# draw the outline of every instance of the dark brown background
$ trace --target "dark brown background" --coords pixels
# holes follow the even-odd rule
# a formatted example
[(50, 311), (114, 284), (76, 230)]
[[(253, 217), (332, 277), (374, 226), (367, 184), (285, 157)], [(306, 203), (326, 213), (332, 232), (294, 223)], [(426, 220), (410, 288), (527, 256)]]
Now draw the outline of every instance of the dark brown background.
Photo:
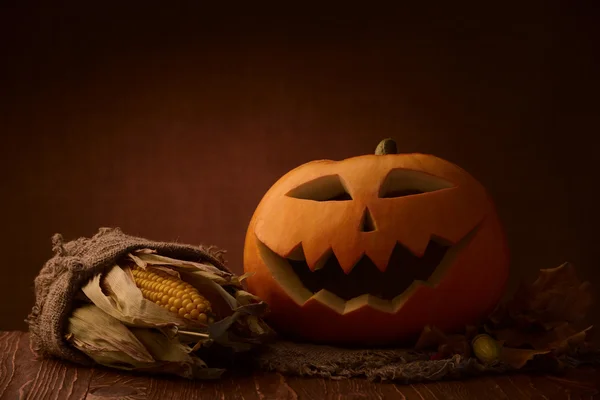
[(433, 153), (463, 166), (487, 186), (496, 201), (511, 242), (513, 280), (533, 277), (539, 268), (554, 267), (567, 260), (576, 263), (582, 277), (600, 286), (597, 257), (597, 199), (594, 195), (599, 170), (595, 166), (598, 109), (594, 33), (595, 10), (581, 3), (522, 2), (519, 6), (494, 9), (436, 7), (373, 11), (361, 9), (276, 10), (232, 9), (225, 13), (200, 7), (150, 8), (146, 6), (126, 9), (65, 6), (29, 9), (4, 3), (0, 23), (0, 114), (2, 195), (0, 199), (1, 233), (0, 329), (25, 329), (24, 319), (33, 302), (32, 280), (51, 252), (50, 235), (60, 231), (67, 239), (92, 235), (100, 226), (120, 226), (126, 232), (156, 239), (213, 244), (226, 248), (232, 269), (241, 271), (243, 237), (254, 208), (270, 185), (290, 168), (317, 158), (339, 159), (372, 151), (381, 137), (396, 137), (401, 151)]

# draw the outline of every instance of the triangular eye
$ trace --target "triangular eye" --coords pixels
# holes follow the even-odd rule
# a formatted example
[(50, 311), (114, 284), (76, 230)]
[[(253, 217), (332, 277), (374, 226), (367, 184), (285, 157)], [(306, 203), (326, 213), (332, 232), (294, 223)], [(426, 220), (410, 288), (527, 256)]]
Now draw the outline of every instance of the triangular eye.
[(317, 201), (341, 201), (352, 200), (351, 196), (346, 189), (339, 175), (330, 175), (326, 176), (320, 177), (300, 185), (287, 193), (286, 196), (301, 199)]
[(408, 196), (450, 188), (455, 186), (453, 184), (443, 179), (423, 172), (404, 169), (393, 169), (388, 174), (384, 180), (380, 188), (379, 193), (379, 198), (388, 198)]

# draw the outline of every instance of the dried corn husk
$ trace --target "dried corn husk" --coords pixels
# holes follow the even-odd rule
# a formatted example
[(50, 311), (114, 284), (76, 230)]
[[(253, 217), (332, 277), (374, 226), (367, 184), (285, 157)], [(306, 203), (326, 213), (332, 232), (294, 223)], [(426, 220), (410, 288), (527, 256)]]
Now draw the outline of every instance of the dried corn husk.
[(75, 310), (69, 321), (67, 340), (75, 347), (89, 356), (100, 365), (123, 370), (134, 370), (150, 372), (164, 372), (187, 378), (219, 378), (225, 370), (218, 368), (210, 368), (198, 357), (191, 353), (191, 348), (182, 343), (174, 337), (170, 338), (164, 333), (156, 330), (143, 328), (134, 328), (128, 329), (122, 322), (106, 313), (94, 305), (85, 305)]
[[(143, 249), (132, 253), (105, 272), (94, 276), (82, 289), (86, 302), (74, 311), (69, 321), (67, 341), (101, 365), (121, 369), (169, 373), (188, 378), (215, 378), (221, 376), (223, 369), (208, 367), (196, 352), (203, 348), (219, 349), (225, 347), (236, 352), (249, 350), (273, 338), (274, 332), (261, 318), (267, 311), (267, 305), (257, 297), (243, 290), (241, 282), (243, 278), (221, 270), (208, 263), (184, 261), (162, 256), (149, 249)], [(134, 279), (131, 268), (136, 266), (143, 269), (164, 271), (174, 275), (195, 287), (212, 304), (214, 323), (205, 323), (184, 318), (144, 298)]]

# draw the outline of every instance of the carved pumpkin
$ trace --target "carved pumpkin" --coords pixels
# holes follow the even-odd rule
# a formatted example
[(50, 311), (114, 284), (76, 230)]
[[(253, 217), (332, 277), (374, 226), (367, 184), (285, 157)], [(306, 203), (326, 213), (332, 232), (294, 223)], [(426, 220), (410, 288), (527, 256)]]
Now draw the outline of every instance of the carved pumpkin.
[(419, 154), (395, 154), (395, 142), (385, 139), (374, 155), (363, 155), (340, 161), (320, 160), (301, 165), (280, 178), (263, 197), (250, 222), (245, 241), (244, 270), (253, 273), (247, 280), (248, 290), (268, 302), (271, 308), (270, 324), (281, 333), (318, 342), (377, 344), (413, 340), (428, 323), (448, 332), (475, 323), (493, 309), (503, 294), (508, 276), (508, 253), (504, 234), (493, 204), (484, 187), (465, 171), (454, 164), (431, 155)]

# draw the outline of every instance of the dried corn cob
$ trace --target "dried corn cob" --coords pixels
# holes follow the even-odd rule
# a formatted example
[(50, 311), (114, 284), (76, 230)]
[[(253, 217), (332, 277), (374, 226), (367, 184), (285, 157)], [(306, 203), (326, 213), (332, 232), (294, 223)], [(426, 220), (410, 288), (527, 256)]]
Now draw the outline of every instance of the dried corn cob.
[(212, 312), (211, 305), (209, 301), (198, 292), (198, 290), (188, 283), (175, 276), (159, 270), (146, 270), (136, 266), (132, 270), (136, 286), (141, 290), (143, 297), (187, 319), (199, 321), (201, 323), (210, 323), (214, 320), (209, 316)]

